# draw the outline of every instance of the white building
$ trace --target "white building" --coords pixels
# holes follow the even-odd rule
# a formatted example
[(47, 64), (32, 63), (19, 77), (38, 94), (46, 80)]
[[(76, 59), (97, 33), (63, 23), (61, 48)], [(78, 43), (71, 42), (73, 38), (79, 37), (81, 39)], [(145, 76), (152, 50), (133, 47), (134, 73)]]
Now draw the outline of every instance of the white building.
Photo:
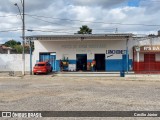
[(89, 70), (88, 66), (94, 58), (96, 61), (96, 67), (97, 71), (133, 71), (137, 73), (146, 72), (155, 72), (160, 73), (160, 31), (157, 36), (153, 35), (149, 36), (138, 37), (132, 34), (98, 34), (82, 35), (78, 34), (72, 35), (46, 35), (28, 36), (27, 39), (30, 40), (34, 40), (35, 50), (33, 54), (33, 64), (39, 61), (49, 61), (52, 65), (54, 71), (60, 71), (59, 63), (60, 60), (67, 61), (69, 65), (64, 67), (65, 70), (70, 70), (70, 66), (75, 66), (75, 70), (79, 71), (80, 70), (85, 71)]
[[(76, 34), (74, 35), (46, 35), (28, 36), (27, 39), (30, 40), (34, 40), (35, 49), (33, 55), (33, 66), (36, 62), (41, 61), (48, 61), (52, 64), (53, 68), (54, 71), (58, 71), (60, 70), (59, 63), (60, 60), (67, 60), (69, 64), (75, 66), (77, 71), (81, 70), (85, 71), (88, 70), (87, 64), (88, 65), (94, 58), (96, 61), (96, 67), (97, 71), (115, 71), (128, 70), (132, 70), (133, 53), (132, 38), (133, 34), (103, 34), (93, 35), (95, 34), (85, 35)], [(67, 66), (63, 69), (68, 69)], [(128, 54), (128, 58), (127, 59), (126, 54)], [(128, 48), (128, 52), (126, 52), (127, 50)]]

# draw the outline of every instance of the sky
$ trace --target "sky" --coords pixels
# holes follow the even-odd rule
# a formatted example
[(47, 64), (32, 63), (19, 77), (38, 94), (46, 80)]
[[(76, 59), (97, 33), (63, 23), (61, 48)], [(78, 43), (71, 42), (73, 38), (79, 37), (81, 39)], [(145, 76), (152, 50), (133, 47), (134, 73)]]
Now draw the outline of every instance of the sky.
[[(82, 25), (86, 25), (92, 29), (92, 34), (105, 34), (118, 32), (119, 33), (147, 34), (157, 34), (157, 31), (160, 30), (160, 17), (159, 19), (160, 11), (160, 0), (25, 0), (25, 32), (26, 36), (33, 35), (60, 35), (62, 34), (71, 35), (77, 32)], [(22, 13), (22, 7), (21, 0), (0, 0), (0, 45), (7, 41), (13, 39), (21, 42), (22, 28), (22, 21), (18, 9), (14, 4), (17, 3)]]

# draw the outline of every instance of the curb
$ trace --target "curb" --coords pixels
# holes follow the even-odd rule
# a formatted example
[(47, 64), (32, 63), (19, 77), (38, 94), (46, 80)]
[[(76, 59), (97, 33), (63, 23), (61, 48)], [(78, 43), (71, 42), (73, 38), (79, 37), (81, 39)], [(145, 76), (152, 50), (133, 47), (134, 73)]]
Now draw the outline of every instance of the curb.
[(6, 79), (4, 78), (12, 79), (23, 78), (21, 77), (0, 77), (0, 79)]

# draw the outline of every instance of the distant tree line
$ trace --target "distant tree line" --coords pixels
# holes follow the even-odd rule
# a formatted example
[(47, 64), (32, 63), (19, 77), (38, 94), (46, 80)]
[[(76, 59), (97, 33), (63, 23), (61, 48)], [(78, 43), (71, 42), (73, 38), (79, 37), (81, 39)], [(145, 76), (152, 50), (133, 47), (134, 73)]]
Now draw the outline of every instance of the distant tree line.
[[(14, 40), (10, 40), (6, 42), (2, 45), (8, 46), (6, 47), (11, 47), (13, 50), (14, 51), (16, 52), (14, 53), (21, 54), (23, 50), (23, 46), (22, 46), (21, 42)], [(25, 44), (24, 48), (25, 52), (25, 53), (29, 53), (30, 52), (29, 45), (30, 44)], [(34, 43), (31, 44), (32, 48), (32, 52), (34, 49)]]

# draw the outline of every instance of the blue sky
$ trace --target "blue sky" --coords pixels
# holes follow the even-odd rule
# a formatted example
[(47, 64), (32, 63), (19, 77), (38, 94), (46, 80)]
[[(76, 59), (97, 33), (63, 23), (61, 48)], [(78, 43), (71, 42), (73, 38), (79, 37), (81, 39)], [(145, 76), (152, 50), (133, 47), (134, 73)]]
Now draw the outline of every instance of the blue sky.
[(140, 0), (129, 0), (128, 2), (128, 6), (132, 6), (137, 7), (139, 6)]
[[(160, 20), (159, 16), (160, 12), (160, 8), (159, 6), (160, 0), (152, 1), (154, 0), (40, 0), (25, 0), (26, 15), (26, 19), (25, 21), (26, 25), (26, 29), (30, 29), (34, 30), (33, 32), (29, 32), (26, 30), (26, 35), (38, 35), (73, 34), (77, 32), (82, 25), (87, 25), (93, 30), (93, 34), (100, 34), (115, 33), (117, 27), (119, 33), (123, 33), (146, 34), (157, 34), (157, 32), (160, 28), (159, 22)], [(18, 10), (14, 4), (17, 3), (21, 9), (20, 0), (0, 0), (1, 7), (0, 5), (0, 43), (3, 43), (8, 40), (13, 39), (21, 41), (21, 32), (22, 22), (19, 15)], [(12, 29), (17, 29), (17, 31), (9, 31)], [(4, 30), (8, 31), (7, 33), (1, 32)], [(148, 25), (156, 25), (154, 26), (146, 26)]]

